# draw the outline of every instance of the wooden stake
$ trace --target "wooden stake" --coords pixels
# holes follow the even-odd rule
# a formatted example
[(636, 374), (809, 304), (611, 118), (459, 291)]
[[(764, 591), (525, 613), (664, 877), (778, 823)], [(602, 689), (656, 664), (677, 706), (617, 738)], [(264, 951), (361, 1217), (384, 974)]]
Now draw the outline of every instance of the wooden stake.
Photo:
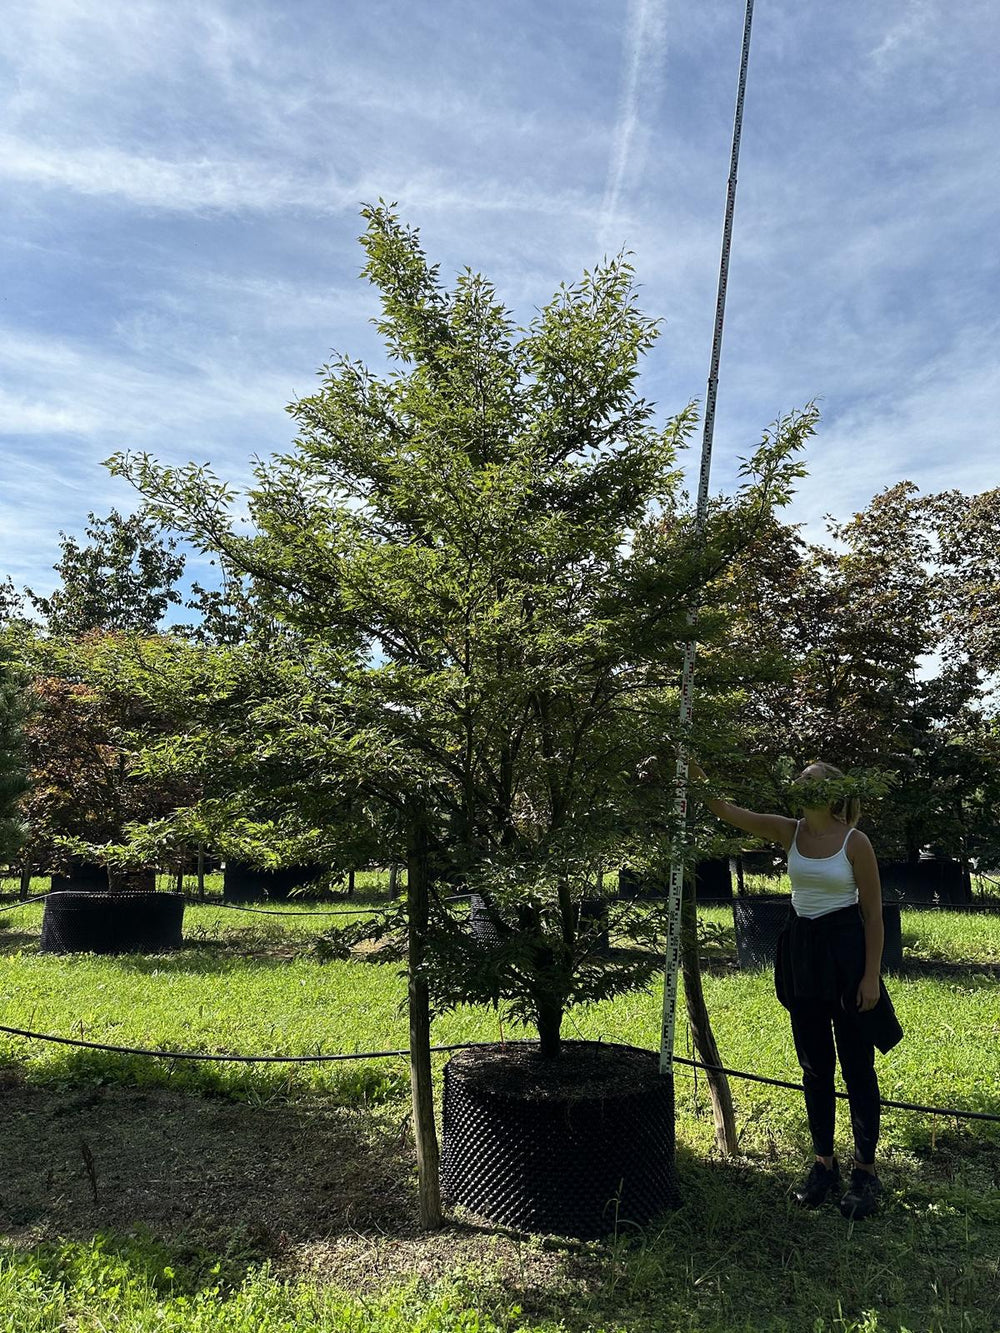
[[(723, 1065), (714, 1036), (704, 996), (698, 951), (697, 924), (697, 907), (693, 872), (688, 872), (681, 910), (681, 961), (686, 1007), (697, 1059), (708, 1065)], [(717, 1146), (724, 1156), (735, 1155), (738, 1140), (732, 1096), (727, 1076), (718, 1070), (707, 1069), (705, 1073), (711, 1097)]]
[(426, 1229), (439, 1228), (443, 1221), (440, 1192), (439, 1155), (434, 1109), (430, 1046), (430, 1009), (428, 988), (420, 973), (425, 951), (429, 917), (428, 839), (425, 810), (419, 805), (413, 812), (409, 838), (407, 886), (408, 936), (408, 992), (412, 1117), (417, 1156), (420, 1224)]

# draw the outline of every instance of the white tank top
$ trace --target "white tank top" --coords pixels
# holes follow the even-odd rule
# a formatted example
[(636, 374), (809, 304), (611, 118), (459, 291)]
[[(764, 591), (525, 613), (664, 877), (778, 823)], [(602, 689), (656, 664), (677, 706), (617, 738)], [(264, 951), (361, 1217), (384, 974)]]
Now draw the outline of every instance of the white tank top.
[(799, 917), (814, 918), (856, 903), (860, 900), (853, 869), (846, 852), (847, 842), (854, 828), (849, 829), (840, 850), (830, 856), (821, 858), (805, 857), (798, 851), (797, 842), (798, 823), (788, 855), (788, 872), (792, 887), (792, 906)]

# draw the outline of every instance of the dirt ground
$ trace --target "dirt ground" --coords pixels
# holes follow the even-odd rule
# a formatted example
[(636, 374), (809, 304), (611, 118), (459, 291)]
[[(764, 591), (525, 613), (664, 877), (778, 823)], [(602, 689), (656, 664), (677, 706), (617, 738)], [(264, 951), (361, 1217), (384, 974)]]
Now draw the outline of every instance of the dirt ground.
[(205, 1247), (250, 1264), (266, 1258), (285, 1275), (313, 1275), (362, 1293), (418, 1276), (432, 1281), (466, 1269), (502, 1287), (516, 1287), (524, 1299), (544, 1290), (547, 1303), (561, 1287), (582, 1294), (602, 1280), (608, 1258), (600, 1245), (527, 1239), (470, 1221), (453, 1222), (437, 1233), (422, 1232), (417, 1223), (415, 1163), (404, 1106), (347, 1108), (313, 1098), (262, 1106), (159, 1089), (104, 1088), (56, 1090), (26, 1085), (15, 1070), (0, 1071), (0, 1162), (0, 1233), (7, 1242), (25, 1246), (56, 1238), (88, 1240), (101, 1232), (122, 1235), (141, 1227), (169, 1244)]

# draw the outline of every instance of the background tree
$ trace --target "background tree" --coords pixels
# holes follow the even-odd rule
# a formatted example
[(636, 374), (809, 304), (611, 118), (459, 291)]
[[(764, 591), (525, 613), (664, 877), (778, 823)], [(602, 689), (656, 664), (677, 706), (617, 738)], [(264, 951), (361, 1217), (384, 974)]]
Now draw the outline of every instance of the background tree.
[(732, 578), (743, 599), (734, 626), (736, 651), (760, 662), (771, 644), (774, 674), (743, 692), (739, 736), (723, 731), (712, 741), (723, 758), (734, 751), (748, 759), (742, 766), (749, 799), (781, 805), (789, 775), (816, 757), (890, 778), (883, 792), (863, 803), (880, 854), (915, 860), (925, 844), (961, 857), (991, 838), (995, 761), (990, 692), (984, 679), (982, 646), (988, 642), (988, 614), (970, 617), (961, 610), (977, 593), (990, 594), (984, 570), (988, 552), (981, 534), (966, 545), (959, 540), (985, 511), (979, 497), (921, 496), (912, 482), (899, 482), (846, 522), (828, 521), (829, 542), (806, 544), (795, 529), (778, 524), (733, 565)]
[(17, 802), (27, 787), (24, 729), (26, 714), (23, 679), (6, 648), (0, 643), (0, 863), (7, 863), (18, 853), (24, 838), (24, 826)]
[(90, 513), (85, 535), (91, 540), (82, 546), (75, 538), (61, 533), (61, 556), (54, 567), (62, 582), (48, 598), (26, 589), (31, 604), (43, 617), (49, 635), (74, 636), (97, 630), (153, 634), (170, 604), (179, 604), (182, 599), (175, 586), (186, 564), (174, 538), (164, 536), (149, 514), (141, 512), (123, 518), (114, 508), (105, 519)]
[(967, 659), (995, 682), (1000, 668), (1000, 487), (977, 495), (968, 496), (956, 491), (947, 491), (927, 498), (927, 508), (937, 543), (945, 636), (952, 652)]
[[(30, 785), (19, 806), (26, 825), (25, 856), (38, 869), (62, 870), (73, 857), (84, 857), (119, 869), (157, 865), (157, 861), (129, 855), (125, 847), (127, 826), (157, 819), (190, 799), (189, 789), (171, 778), (140, 773), (136, 763), (147, 739), (167, 724), (143, 688), (143, 678), (163, 667), (170, 641), (155, 637), (146, 640), (94, 632), (74, 641), (22, 637), (19, 650), (23, 667), (28, 671), (30, 711), (24, 728)], [(172, 718), (185, 704), (182, 695), (171, 700)]]

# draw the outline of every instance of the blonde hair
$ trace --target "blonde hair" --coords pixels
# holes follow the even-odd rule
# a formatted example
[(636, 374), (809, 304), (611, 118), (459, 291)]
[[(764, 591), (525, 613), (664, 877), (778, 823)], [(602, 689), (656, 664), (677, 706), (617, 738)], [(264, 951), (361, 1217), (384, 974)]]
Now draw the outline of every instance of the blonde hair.
[[(845, 794), (835, 802), (830, 804), (830, 811), (835, 818), (844, 820), (847, 824), (853, 827), (858, 823), (861, 813), (861, 805), (859, 796)], [(819, 769), (823, 779), (836, 780), (845, 778), (846, 774), (834, 765), (817, 759), (806, 765), (806, 768)]]

